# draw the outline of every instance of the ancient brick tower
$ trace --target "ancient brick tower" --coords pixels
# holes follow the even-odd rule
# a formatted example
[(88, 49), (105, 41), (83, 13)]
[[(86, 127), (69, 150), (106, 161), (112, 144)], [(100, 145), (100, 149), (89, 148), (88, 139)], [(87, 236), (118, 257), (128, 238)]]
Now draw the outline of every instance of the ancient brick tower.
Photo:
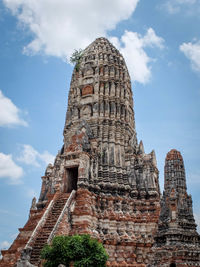
[(117, 49), (106, 38), (98, 38), (89, 46), (83, 52), (80, 63), (76, 65), (73, 73), (70, 87), (66, 120), (64, 128), (64, 145), (56, 157), (54, 165), (49, 164), (43, 177), (41, 193), (38, 202), (34, 199), (30, 210), (29, 219), (10, 248), (2, 253), (4, 258), (0, 263), (1, 267), (15, 266), (18, 260), (18, 267), (29, 261), (36, 266), (40, 265), (40, 252), (45, 243), (50, 243), (53, 237), (61, 234), (70, 235), (76, 233), (87, 233), (97, 238), (103, 243), (109, 254), (108, 266), (115, 266), (144, 267), (152, 261), (154, 257), (152, 248), (157, 228), (160, 210), (160, 194), (155, 154), (153, 150), (150, 154), (145, 154), (142, 142), (138, 144), (136, 136), (132, 95), (130, 77), (124, 59)]
[(196, 231), (196, 226), (193, 214), (191, 196), (187, 194), (186, 179), (183, 159), (179, 151), (173, 149), (167, 154), (165, 162), (165, 178), (164, 191), (161, 203), (161, 211), (158, 226), (158, 231), (155, 237), (154, 253), (155, 252), (153, 263), (156, 266), (168, 267), (170, 262), (172, 267), (179, 266), (200, 266), (200, 237)]

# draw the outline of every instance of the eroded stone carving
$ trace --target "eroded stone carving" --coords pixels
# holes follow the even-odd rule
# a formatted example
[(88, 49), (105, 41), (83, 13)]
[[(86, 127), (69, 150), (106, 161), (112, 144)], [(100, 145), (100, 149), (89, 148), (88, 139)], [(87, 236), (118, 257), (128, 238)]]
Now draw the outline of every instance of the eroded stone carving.
[(36, 210), (37, 209), (36, 204), (36, 198), (35, 197), (32, 199), (31, 210)]
[(27, 248), (22, 250), (21, 255), (21, 257), (19, 261), (18, 259), (17, 266), (18, 267), (36, 267), (36, 266), (30, 263), (30, 260), (32, 248), (30, 247)]

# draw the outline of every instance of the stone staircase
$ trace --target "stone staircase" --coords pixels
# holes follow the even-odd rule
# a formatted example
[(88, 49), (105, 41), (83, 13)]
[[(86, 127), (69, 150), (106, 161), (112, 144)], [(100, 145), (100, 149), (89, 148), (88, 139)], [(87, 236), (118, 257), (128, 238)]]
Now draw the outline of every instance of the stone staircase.
[(35, 265), (37, 266), (39, 264), (40, 260), (40, 255), (41, 251), (45, 244), (47, 244), (47, 241), (59, 217), (70, 194), (64, 193), (60, 194), (59, 194), (56, 199), (55, 199), (52, 207), (43, 226), (35, 240), (33, 245), (32, 246), (32, 250), (30, 262)]

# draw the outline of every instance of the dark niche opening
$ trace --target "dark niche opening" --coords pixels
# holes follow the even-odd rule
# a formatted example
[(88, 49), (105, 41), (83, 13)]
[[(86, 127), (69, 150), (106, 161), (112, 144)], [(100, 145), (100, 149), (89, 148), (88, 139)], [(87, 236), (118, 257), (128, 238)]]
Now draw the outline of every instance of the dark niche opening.
[(170, 266), (171, 267), (176, 267), (176, 264), (175, 263), (171, 263)]
[(73, 192), (71, 191), (73, 190), (77, 190), (78, 173), (78, 167), (74, 167), (76, 168), (70, 168), (66, 169), (66, 180), (64, 188), (64, 192), (69, 193)]

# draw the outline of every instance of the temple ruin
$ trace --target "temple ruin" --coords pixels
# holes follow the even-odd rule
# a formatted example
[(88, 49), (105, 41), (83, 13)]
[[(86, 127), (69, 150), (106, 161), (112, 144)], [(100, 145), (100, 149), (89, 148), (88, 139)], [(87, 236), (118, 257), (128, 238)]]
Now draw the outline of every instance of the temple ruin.
[(179, 152), (175, 150), (170, 151), (167, 155), (165, 167), (165, 186), (163, 196), (161, 196), (159, 185), (159, 173), (157, 169), (155, 151), (145, 155), (142, 140), (138, 143), (136, 134), (132, 93), (130, 77), (123, 57), (115, 47), (105, 38), (98, 38), (83, 51), (80, 62), (73, 70), (68, 99), (68, 105), (63, 133), (64, 137), (64, 144), (56, 157), (53, 165), (49, 164), (42, 179), (41, 193), (38, 202), (34, 199), (32, 203), (28, 220), (24, 227), (19, 229), (19, 234), (9, 249), (2, 252), (3, 258), (0, 262), (0, 267), (41, 266), (40, 252), (44, 245), (51, 242), (55, 235), (70, 235), (87, 233), (101, 241), (109, 254), (108, 266), (127, 266), (131, 267), (160, 266), (166, 267), (200, 266), (200, 237), (196, 230), (196, 226), (193, 215), (191, 196), (187, 195), (185, 172), (183, 160)]

